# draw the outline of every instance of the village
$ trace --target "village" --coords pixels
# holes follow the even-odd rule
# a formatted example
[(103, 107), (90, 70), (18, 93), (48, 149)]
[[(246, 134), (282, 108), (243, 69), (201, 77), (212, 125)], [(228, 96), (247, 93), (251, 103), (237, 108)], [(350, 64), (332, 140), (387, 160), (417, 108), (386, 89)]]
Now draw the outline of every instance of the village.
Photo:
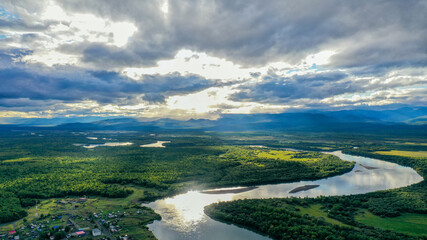
[[(70, 198), (64, 199), (46, 200), (42, 202), (41, 206), (36, 206), (34, 216), (29, 216), (10, 225), (9, 228), (0, 226), (0, 240), (18, 240), (41, 239), (59, 240), (66, 239), (79, 239), (110, 240), (117, 239), (122, 240), (139, 239), (132, 236), (135, 227), (146, 230), (144, 219), (146, 214), (153, 214), (148, 208), (135, 205), (131, 207), (113, 206), (106, 209), (97, 210), (100, 200), (98, 199), (90, 199), (83, 197), (81, 198)], [(53, 213), (47, 213), (43, 210), (46, 208), (54, 209)], [(89, 211), (95, 209), (94, 211)]]

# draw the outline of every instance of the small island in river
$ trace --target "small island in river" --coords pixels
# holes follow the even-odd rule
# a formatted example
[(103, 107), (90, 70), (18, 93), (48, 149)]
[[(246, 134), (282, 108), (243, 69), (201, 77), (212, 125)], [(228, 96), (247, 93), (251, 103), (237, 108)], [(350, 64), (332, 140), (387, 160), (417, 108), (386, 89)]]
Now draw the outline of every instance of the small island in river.
[(202, 193), (207, 194), (220, 194), (235, 193), (233, 194), (245, 192), (258, 188), (256, 187), (244, 187), (242, 188), (234, 188), (226, 189), (210, 190), (202, 191)]
[(363, 167), (366, 169), (371, 170), (378, 169), (378, 167), (374, 167), (368, 166), (361, 164), (359, 165)]
[(288, 193), (296, 193), (301, 191), (305, 191), (315, 188), (319, 187), (321, 185), (306, 185), (302, 186), (295, 188)]

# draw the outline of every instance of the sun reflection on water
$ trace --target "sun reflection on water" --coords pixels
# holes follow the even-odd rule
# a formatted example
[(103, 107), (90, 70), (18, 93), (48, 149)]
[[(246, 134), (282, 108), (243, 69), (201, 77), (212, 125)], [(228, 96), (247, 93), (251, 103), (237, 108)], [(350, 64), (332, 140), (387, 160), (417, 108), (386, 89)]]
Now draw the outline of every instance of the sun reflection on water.
[[(153, 209), (162, 216), (162, 220), (149, 225), (148, 226), (159, 239), (170, 239), (170, 235), (175, 239), (217, 239), (213, 235), (222, 230), (221, 237), (230, 235), (239, 236), (246, 234), (251, 239), (266, 239), (265, 237), (254, 233), (248, 233), (243, 229), (211, 220), (209, 217), (204, 214), (204, 207), (210, 204), (220, 201), (228, 201), (247, 198), (249, 199), (293, 196), (298, 197), (309, 197), (333, 195), (344, 195), (362, 193), (401, 187), (422, 181), (422, 177), (416, 173), (413, 169), (388, 162), (366, 158), (347, 155), (340, 152), (331, 153), (338, 156), (342, 159), (356, 162), (354, 169), (350, 172), (342, 175), (313, 181), (303, 181), (290, 183), (261, 185), (256, 188), (239, 187), (214, 189), (206, 190), (201, 192), (192, 190), (176, 196), (155, 201), (146, 205)], [(321, 186), (310, 190), (291, 194), (288, 192), (297, 187), (311, 184), (316, 184)], [(360, 164), (372, 167), (377, 167), (374, 169), (367, 169)]]
[(192, 231), (196, 225), (206, 221), (207, 217), (204, 213), (204, 206), (220, 201), (228, 201), (232, 200), (234, 193), (220, 194), (204, 194), (199, 191), (195, 191), (191, 190), (185, 194), (179, 195), (161, 200), (155, 202), (155, 208), (162, 216), (162, 220), (173, 226), (176, 230), (185, 232)]

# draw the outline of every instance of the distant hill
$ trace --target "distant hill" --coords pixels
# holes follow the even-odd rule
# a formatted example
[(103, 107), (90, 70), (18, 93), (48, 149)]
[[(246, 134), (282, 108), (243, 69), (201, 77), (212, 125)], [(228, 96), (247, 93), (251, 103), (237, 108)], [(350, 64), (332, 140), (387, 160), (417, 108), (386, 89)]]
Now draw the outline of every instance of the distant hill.
[(56, 126), (61, 124), (70, 123), (77, 123), (75, 122), (83, 123), (87, 123), (101, 120), (110, 119), (106, 117), (71, 117), (69, 118), (0, 118), (0, 124), (11, 124), (15, 125), (36, 126)]
[[(170, 119), (151, 119), (123, 118), (105, 119), (89, 122), (67, 122), (48, 129), (63, 130), (81, 131), (94, 130), (122, 130), (143, 131), (178, 130), (185, 131), (192, 130), (215, 131), (268, 131), (272, 130), (277, 131), (323, 131), (368, 132), (413, 131), (423, 134), (427, 128), (426, 124), (427, 108), (423, 107), (411, 108), (406, 107), (393, 110), (385, 110), (381, 111), (367, 110), (318, 111), (293, 112), (289, 112), (277, 114), (224, 114), (218, 120), (196, 119), (191, 119), (186, 121)], [(14, 128), (19, 127), (29, 127), (32, 125), (15, 125)]]
[(372, 122), (406, 122), (412, 119), (420, 117), (427, 115), (427, 107), (416, 107), (412, 108), (406, 107), (402, 107), (404, 108), (400, 108), (393, 110), (384, 110), (380, 111), (368, 110), (350, 110), (336, 111), (324, 112), (328, 115), (334, 117), (343, 121)]

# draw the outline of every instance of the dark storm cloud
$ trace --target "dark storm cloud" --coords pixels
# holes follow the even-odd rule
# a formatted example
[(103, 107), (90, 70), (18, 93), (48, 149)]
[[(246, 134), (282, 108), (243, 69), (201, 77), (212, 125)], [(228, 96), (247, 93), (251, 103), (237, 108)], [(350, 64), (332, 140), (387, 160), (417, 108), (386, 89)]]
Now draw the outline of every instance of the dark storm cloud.
[[(397, 68), (401, 64), (426, 64), (427, 48), (425, 41), (427, 37), (427, 5), (426, 1), (414, 1), (410, 2), (394, 0), (363, 1), (340, 1), (336, 0), (314, 1), (271, 1), (267, 3), (261, 0), (247, 1), (192, 1), (188, 0), (170, 1), (168, 15), (160, 11), (163, 1), (146, 1), (62, 0), (57, 3), (68, 12), (94, 14), (100, 17), (117, 21), (126, 21), (135, 24), (138, 29), (125, 48), (116, 48), (105, 45), (84, 44), (74, 50), (84, 55), (84, 61), (103, 66), (108, 58), (108, 66), (152, 65), (156, 60), (170, 58), (179, 50), (183, 48), (206, 52), (246, 65), (261, 65), (271, 61), (282, 60), (293, 63), (299, 62), (308, 55), (324, 49), (338, 49), (340, 52), (332, 58), (331, 66), (344, 67), (357, 67), (382, 65), (387, 64)], [(27, 16), (19, 20), (21, 25), (32, 25), (24, 19), (34, 19), (21, 10), (19, 14)], [(41, 11), (44, 2), (40, 1), (39, 6), (33, 2), (28, 4), (35, 11)], [(48, 21), (41, 21), (41, 26), (49, 26)], [(20, 2), (23, 7), (27, 1)], [(12, 2), (12, 6), (20, 4)]]
[[(125, 48), (120, 49), (109, 46), (86, 44), (83, 49), (78, 49), (84, 54), (84, 60), (102, 66), (107, 58), (109, 64), (118, 66), (144, 64), (152, 65), (156, 60), (172, 57), (179, 49), (186, 48), (198, 51), (204, 51), (246, 65), (261, 65), (271, 61), (283, 60), (295, 63), (299, 62), (306, 56), (324, 49), (332, 49), (339, 48), (340, 52), (332, 58), (331, 66), (354, 67), (391, 64), (398, 68), (399, 64), (426, 64), (427, 54), (427, 47), (425, 43), (427, 36), (427, 3), (423, 1), (380, 0), (344, 1), (333, 0), (317, 1), (267, 1), (260, 0), (248, 1), (192, 1), (188, 0), (170, 1), (168, 15), (160, 11), (163, 1), (138, 1), (134, 0), (116, 1), (94, 0), (90, 1), (76, 0), (63, 0), (56, 2), (68, 12), (94, 14), (100, 17), (117, 21), (127, 21), (136, 25), (138, 30)], [(28, 7), (34, 11), (41, 11), (44, 1), (23, 1), (18, 3), (5, 1), (23, 17), (14, 23), (16, 28), (24, 24), (27, 28), (33, 24), (28, 21), (35, 17), (20, 8)], [(49, 26), (48, 21), (41, 21), (32, 27)]]
[(145, 101), (151, 102), (154, 103), (164, 103), (165, 101), (165, 96), (161, 95), (163, 94), (155, 93), (147, 93), (141, 98)]
[[(413, 100), (420, 97), (426, 92), (425, 88), (417, 88), (414, 86), (421, 86), (427, 83), (427, 78), (424, 76), (425, 72), (421, 71), (417, 72), (413, 71), (411, 77), (395, 76), (392, 81), (389, 76), (373, 77), (362, 78), (356, 79), (357, 75), (353, 75), (340, 71), (333, 72), (320, 72), (308, 73), (301, 75), (295, 75), (291, 77), (284, 77), (278, 76), (273, 73), (263, 77), (262, 81), (244, 85), (234, 88), (238, 91), (230, 96), (230, 100), (248, 102), (257, 102), (275, 104), (289, 104), (303, 102), (306, 107), (316, 107), (316, 104), (325, 105), (325, 103), (319, 103), (319, 100), (336, 96), (343, 94), (363, 94), (365, 92), (382, 92), (376, 95), (376, 100), (381, 98), (386, 99), (419, 104), (420, 101)], [(390, 95), (387, 91), (403, 90), (409, 87), (416, 88), (409, 91), (413, 93), (410, 98), (408, 94), (404, 94), (399, 97)], [(300, 99), (304, 101), (297, 101)]]
[[(264, 64), (269, 61), (282, 60), (293, 62), (298, 62), (310, 53), (314, 53), (324, 49), (336, 49), (340, 51), (333, 59), (331, 65), (352, 67), (388, 63), (417, 62), (427, 58), (425, 39), (427, 39), (427, 2), (419, 1), (408, 3), (404, 1), (343, 1), (327, 0), (325, 1), (269, 1), (267, 5), (264, 1), (199, 1), (195, 3), (191, 1), (171, 1), (171, 21), (174, 25), (175, 38), (198, 49), (221, 55), (231, 60), (248, 64)], [(182, 16), (193, 16), (188, 18)]]
[[(100, 44), (88, 44), (84, 49), (82, 53), (83, 55), (83, 62), (87, 62), (92, 63), (99, 66), (110, 67), (136, 67), (141, 65), (154, 65), (159, 58), (173, 57), (168, 53), (164, 52), (160, 50), (161, 48), (157, 47), (148, 49), (140, 48), (133, 50), (123, 49), (118, 47), (112, 46), (108, 46)], [(81, 46), (83, 44), (78, 44)], [(158, 51), (155, 49), (159, 49)]]
[(359, 90), (352, 81), (344, 79), (348, 76), (341, 72), (333, 72), (331, 73), (311, 74), (289, 77), (267, 76), (261, 82), (248, 85), (244, 85), (238, 88), (240, 91), (232, 95), (230, 99), (234, 101), (248, 101), (268, 103), (285, 103), (297, 99), (303, 98), (316, 99), (320, 99), (332, 96)]
[[(109, 103), (118, 101), (123, 98), (145, 94), (149, 96), (153, 94), (168, 96), (176, 94), (183, 94), (204, 89), (215, 85), (217, 82), (207, 80), (195, 75), (183, 76), (178, 74), (160, 75), (154, 76), (148, 75), (137, 81), (124, 77), (115, 72), (98, 71), (94, 72), (83, 72), (77, 74), (60, 77), (48, 74), (44, 75), (19, 68), (0, 69), (0, 79), (2, 79), (2, 88), (0, 88), (0, 99), (20, 99), (22, 98), (34, 100), (59, 100), (71, 102), (81, 100), (94, 100), (103, 103)], [(154, 99), (145, 99), (151, 101), (157, 101)]]
[[(24, 64), (15, 61), (14, 59), (21, 58), (32, 53), (32, 51), (24, 49), (10, 49), (0, 48), (0, 69), (4, 68), (8, 68), (19, 65), (21, 66)], [(1, 44), (1, 40), (0, 42)]]
[(58, 102), (50, 101), (43, 101), (45, 100), (39, 101), (26, 98), (0, 98), (0, 107), (7, 108), (13, 108), (30, 107), (34, 111), (35, 106), (36, 107), (41, 107), (45, 109), (46, 105), (51, 105)]

